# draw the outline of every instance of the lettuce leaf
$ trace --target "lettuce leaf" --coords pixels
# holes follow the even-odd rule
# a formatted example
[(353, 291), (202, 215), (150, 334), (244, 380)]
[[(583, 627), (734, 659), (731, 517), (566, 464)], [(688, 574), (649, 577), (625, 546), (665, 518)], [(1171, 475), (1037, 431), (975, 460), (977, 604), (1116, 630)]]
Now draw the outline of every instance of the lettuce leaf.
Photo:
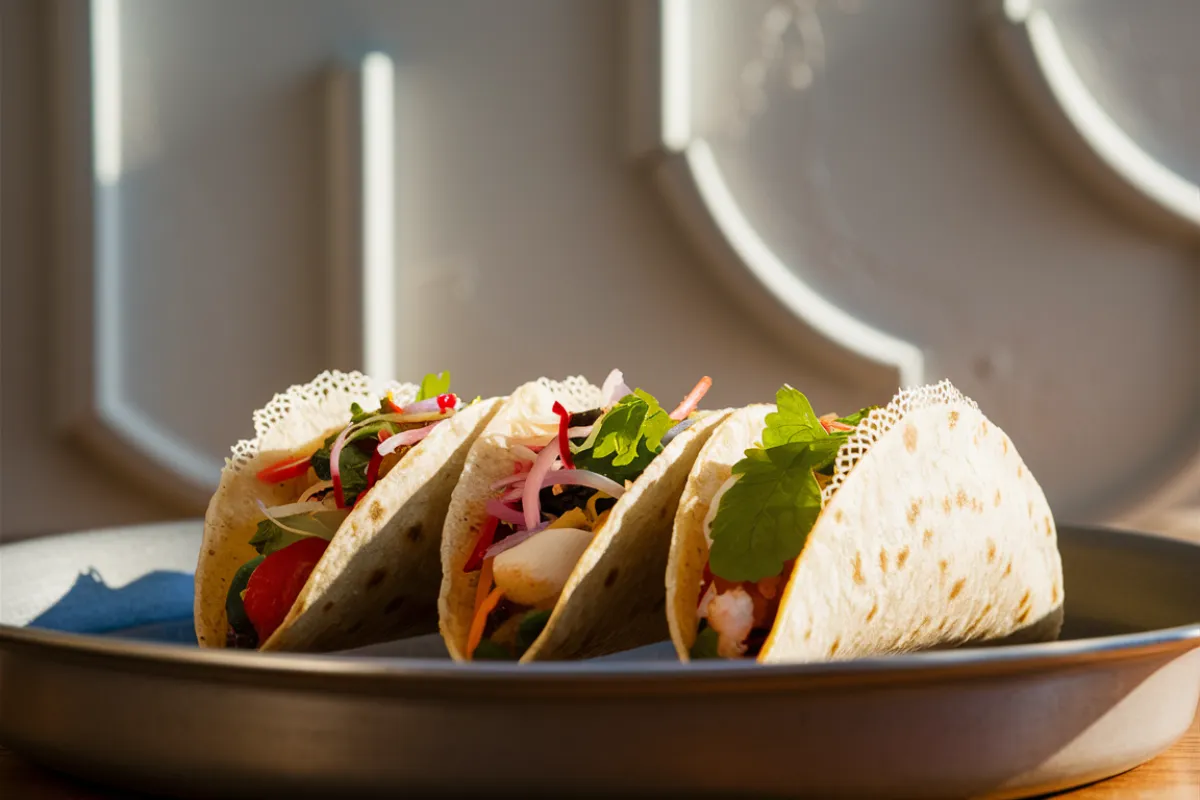
[[(331, 540), (337, 529), (349, 513), (349, 509), (332, 510), (297, 514), (281, 518), (288, 526), (308, 532), (315, 537)], [(249, 543), (263, 556), (269, 555), (306, 537), (280, 527), (273, 519), (265, 518), (259, 522), (255, 532)]]
[(599, 473), (620, 483), (637, 478), (663, 448), (662, 438), (674, 423), (652, 395), (639, 389), (624, 397), (596, 422), (591, 435), (578, 447), (572, 446), (573, 460), (577, 468)]
[[(826, 432), (804, 394), (786, 384), (776, 395), (777, 411), (768, 414), (760, 445), (746, 450), (743, 458), (733, 466), (732, 473), (738, 477), (722, 497), (711, 528), (712, 545), (709, 564), (713, 574), (731, 581), (753, 581), (779, 575), (785, 563), (798, 556), (822, 508), (822, 490), (813, 473), (831, 471), (838, 450), (850, 431)], [(841, 419), (851, 426), (860, 422), (870, 408)]]
[(425, 375), (422, 379), (416, 401), (420, 401), (438, 396), (450, 392), (451, 376), (449, 371), (445, 371), (440, 373), (430, 373)]

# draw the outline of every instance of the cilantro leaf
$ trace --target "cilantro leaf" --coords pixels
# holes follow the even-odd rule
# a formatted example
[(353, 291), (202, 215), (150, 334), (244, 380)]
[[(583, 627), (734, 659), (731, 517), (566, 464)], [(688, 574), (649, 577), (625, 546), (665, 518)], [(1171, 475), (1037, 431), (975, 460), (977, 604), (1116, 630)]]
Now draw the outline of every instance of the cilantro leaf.
[(690, 652), (690, 658), (695, 659), (712, 659), (719, 658), (718, 649), (718, 635), (716, 630), (702, 623)]
[[(750, 448), (731, 471), (739, 477), (722, 497), (711, 530), (710, 568), (713, 574), (732, 581), (753, 581), (779, 574), (785, 562), (798, 556), (822, 508), (822, 489), (813, 473), (832, 474), (837, 451), (852, 431), (827, 432), (804, 394), (786, 384), (776, 394), (776, 410), (766, 417), (761, 446)], [(856, 427), (874, 407), (868, 407), (837, 421)]]
[[(372, 445), (377, 444), (378, 436), (377, 428), (369, 439), (368, 434), (354, 435), (351, 442), (343, 446), (340, 457), (339, 472), (342, 487), (343, 497), (347, 505), (352, 505), (355, 496), (366, 489), (366, 473), (374, 446), (364, 449), (354, 443), (362, 441)], [(332, 476), (330, 463), (332, 447), (341, 431), (328, 437), (322, 447), (313, 454), (310, 463), (317, 477), (323, 480), (330, 480)]]
[(577, 468), (596, 472), (619, 482), (636, 479), (663, 448), (662, 438), (674, 423), (652, 395), (638, 389), (618, 402), (595, 423), (592, 434), (577, 449), (573, 447), (573, 459)]
[(848, 416), (839, 418), (838, 417), (837, 422), (854, 427), (861, 423), (869, 414), (870, 412), (879, 408), (876, 404), (862, 409)]
[(445, 371), (440, 373), (431, 373), (424, 375), (415, 401), (419, 401), (435, 397), (450, 392), (451, 376), (449, 371)]
[(837, 439), (821, 443), (793, 442), (765, 449), (751, 447), (731, 471), (739, 477), (722, 496), (711, 532), (710, 568), (713, 574), (732, 581), (753, 581), (780, 574), (785, 562), (798, 555), (822, 508), (821, 490), (813, 473), (836, 454)]
[(762, 440), (763, 447), (769, 448), (788, 443), (808, 441), (824, 438), (829, 435), (825, 430), (806, 397), (800, 392), (790, 386), (786, 385), (777, 392), (776, 399), (777, 410), (767, 415)]

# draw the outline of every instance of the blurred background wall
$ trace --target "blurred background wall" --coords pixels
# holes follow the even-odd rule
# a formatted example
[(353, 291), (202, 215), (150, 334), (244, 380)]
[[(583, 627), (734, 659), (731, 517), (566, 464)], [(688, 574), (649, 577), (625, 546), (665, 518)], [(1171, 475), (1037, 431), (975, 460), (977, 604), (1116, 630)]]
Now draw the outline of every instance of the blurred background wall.
[[(859, 353), (781, 310), (778, 293), (830, 308), (919, 354), (921, 380), (951, 379), (1012, 435), (1063, 520), (1111, 522), (1200, 538), (1200, 260), (1196, 257), (1200, 132), (1190, 79), (1199, 71), (1200, 6), (1181, 0), (1014, 3), (696, 0), (667, 33), (684, 43), (686, 142), (659, 142), (664, 21), (659, 3), (597, 0), (354, 0), (2, 0), (0, 348), (0, 538), (201, 514), (223, 456), (274, 392), (326, 368), (390, 362), (401, 379), (449, 368), (461, 393), (502, 394), (527, 378), (584, 373), (597, 382), (618, 365), (630, 381), (673, 403), (703, 374), (713, 376), (712, 406), (768, 400), (783, 381), (803, 389), (823, 412), (886, 402), (905, 375), (859, 336)], [(1102, 162), (1046, 89), (1046, 72), (1072, 77), (1143, 160), (1175, 180), (1176, 202), (1156, 200)], [(782, 278), (763, 286), (722, 225), (732, 218), (778, 261)], [(1029, 7), (1054, 23), (1055, 40), (1029, 38)], [(370, 135), (382, 107), (392, 127), (384, 147)], [(378, 206), (378, 179), (385, 172), (395, 203)], [(369, 255), (382, 230), (395, 252)]]

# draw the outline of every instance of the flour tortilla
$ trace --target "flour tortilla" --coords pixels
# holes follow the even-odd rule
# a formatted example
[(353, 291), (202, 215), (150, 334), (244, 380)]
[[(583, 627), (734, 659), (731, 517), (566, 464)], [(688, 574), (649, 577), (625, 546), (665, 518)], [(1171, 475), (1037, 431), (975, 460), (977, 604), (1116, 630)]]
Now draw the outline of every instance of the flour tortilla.
[[(595, 536), (571, 573), (544, 629), (522, 657), (521, 662), (589, 658), (660, 641), (667, 636), (662, 583), (676, 506), (693, 462), (707, 438), (729, 411), (708, 412), (673, 439), (611, 509), (607, 522)], [(541, 379), (517, 388), (472, 446), (461, 478), (452, 495), (442, 542), (443, 581), (439, 603), (440, 629), (452, 658), (466, 661), (468, 636), (480, 572), (462, 572), (486, 520), (485, 502), (494, 495), (490, 484), (513, 473), (512, 441), (534, 435), (548, 435), (557, 430), (558, 418), (550, 409), (557, 399), (573, 414), (601, 406), (600, 390), (577, 376), (562, 383)]]
[[(493, 398), (470, 405), (439, 425), (419, 443), (363, 497), (342, 523), (282, 624), (258, 649), (315, 652), (349, 648), (436, 631), (440, 536), (451, 491), (471, 443), (495, 413), (503, 398)], [(206, 513), (204, 538), (196, 571), (195, 626), (200, 647), (225, 647), (228, 624), (225, 605), (231, 580), (240, 566), (258, 554), (249, 542), (262, 516), (256, 499), (269, 506), (296, 501), (302, 490), (303, 477), (272, 486), (256, 479), (258, 470), (291, 454), (312, 452), (331, 434), (349, 423), (351, 403), (358, 402), (366, 408), (377, 407), (380, 395), (390, 388), (397, 403), (404, 405), (414, 401), (418, 388), (410, 384), (389, 384), (373, 392), (369, 379), (358, 373), (325, 372), (306, 385), (292, 387), (255, 414), (256, 439), (237, 443)]]
[[(1009, 643), (1055, 639), (1061, 626), (1064, 588), (1054, 520), (1043, 492), (1008, 436), (945, 380), (939, 384), (901, 392), (887, 408), (873, 411), (840, 449), (833, 482), (825, 490), (824, 507), (797, 560), (781, 600), (778, 616), (757, 660), (766, 663), (826, 661), (978, 643)], [(714, 495), (746, 448), (758, 445), (770, 405), (736, 411), (717, 429), (693, 468), (677, 514), (667, 575), (669, 626), (678, 655), (685, 661), (696, 637), (698, 594), (709, 549), (702, 525)]]

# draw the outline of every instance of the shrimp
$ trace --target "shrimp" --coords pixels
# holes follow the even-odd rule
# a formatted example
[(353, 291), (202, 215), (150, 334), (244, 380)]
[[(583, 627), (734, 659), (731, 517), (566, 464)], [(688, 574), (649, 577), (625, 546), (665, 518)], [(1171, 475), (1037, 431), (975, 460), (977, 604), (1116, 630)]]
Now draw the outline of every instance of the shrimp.
[(708, 604), (706, 615), (710, 626), (718, 633), (718, 655), (724, 658), (736, 658), (744, 655), (746, 648), (745, 642), (754, 626), (754, 602), (750, 595), (740, 587), (736, 587), (729, 591), (717, 594)]

